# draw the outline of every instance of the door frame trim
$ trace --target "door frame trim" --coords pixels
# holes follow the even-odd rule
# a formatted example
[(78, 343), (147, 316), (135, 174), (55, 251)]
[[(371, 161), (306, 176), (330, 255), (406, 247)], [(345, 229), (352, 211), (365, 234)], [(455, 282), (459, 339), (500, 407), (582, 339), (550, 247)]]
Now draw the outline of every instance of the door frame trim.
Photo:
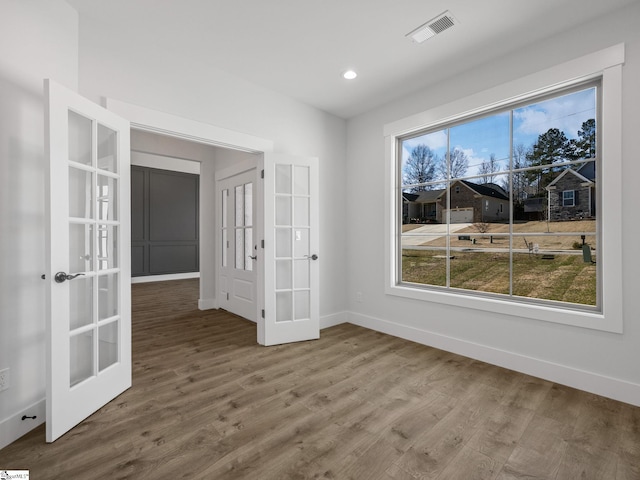
[(155, 110), (128, 103), (110, 98), (106, 98), (106, 108), (129, 120), (133, 129), (140, 130), (209, 145), (251, 153), (257, 153), (272, 152), (274, 148), (274, 142), (271, 140), (235, 131)]

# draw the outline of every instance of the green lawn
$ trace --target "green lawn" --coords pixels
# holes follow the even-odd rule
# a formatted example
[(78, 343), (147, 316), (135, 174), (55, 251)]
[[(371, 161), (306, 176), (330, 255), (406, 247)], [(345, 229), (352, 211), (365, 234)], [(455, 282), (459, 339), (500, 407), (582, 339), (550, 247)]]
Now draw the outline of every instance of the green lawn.
[[(596, 265), (583, 263), (582, 255), (557, 254), (551, 259), (543, 259), (542, 255), (513, 254), (513, 295), (523, 297), (560, 301), (592, 306), (596, 305)], [(509, 254), (490, 252), (464, 252), (454, 251), (450, 260), (450, 287), (509, 295)], [(446, 258), (441, 250), (414, 250), (404, 249), (402, 259), (402, 281), (430, 285), (446, 286)]]

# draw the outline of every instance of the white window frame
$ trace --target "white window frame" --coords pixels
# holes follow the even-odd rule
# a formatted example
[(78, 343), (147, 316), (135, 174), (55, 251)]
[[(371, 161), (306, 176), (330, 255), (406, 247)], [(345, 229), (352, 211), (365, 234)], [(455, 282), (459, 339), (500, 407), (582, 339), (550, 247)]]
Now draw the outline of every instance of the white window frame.
[[(390, 295), (491, 312), (500, 314), (623, 334), (622, 299), (621, 209), (622, 159), (622, 67), (624, 63), (624, 44), (618, 44), (542, 71), (388, 124), (384, 126), (386, 166), (385, 205), (385, 218), (387, 229), (385, 240), (385, 292)], [(590, 80), (601, 77), (602, 99), (600, 138), (603, 164), (598, 180), (601, 212), (606, 211), (601, 217), (601, 236), (597, 267), (601, 286), (600, 311), (589, 311), (561, 306), (522, 302), (514, 300), (480, 296), (456, 292), (424, 289), (398, 283), (397, 275), (398, 267), (397, 250), (400, 244), (400, 235), (397, 228), (399, 211), (397, 148), (397, 138), (418, 131), (498, 109), (503, 106), (526, 100)]]
[[(562, 206), (565, 207), (571, 207), (575, 206), (575, 190), (564, 190), (562, 193)], [(571, 196), (569, 198), (566, 194), (571, 192)], [(568, 200), (570, 200), (570, 203), (567, 203)]]

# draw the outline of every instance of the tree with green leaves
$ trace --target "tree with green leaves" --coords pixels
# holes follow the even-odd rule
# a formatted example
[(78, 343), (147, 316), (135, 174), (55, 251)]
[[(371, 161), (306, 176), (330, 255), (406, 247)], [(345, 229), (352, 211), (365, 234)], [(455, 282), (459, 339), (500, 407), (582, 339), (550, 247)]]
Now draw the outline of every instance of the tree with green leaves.
[(581, 130), (578, 131), (578, 138), (570, 140), (569, 147), (570, 154), (573, 159), (590, 158), (595, 158), (596, 152), (596, 124), (595, 119), (590, 119), (582, 123)]
[(403, 185), (412, 185), (411, 192), (417, 192), (429, 190), (429, 186), (423, 184), (436, 181), (436, 173), (442, 160), (426, 145), (420, 144), (413, 148), (407, 160), (403, 166)]
[(573, 152), (568, 139), (564, 133), (556, 128), (551, 128), (545, 133), (538, 136), (537, 142), (533, 145), (531, 150), (527, 155), (527, 161), (530, 167), (542, 167), (546, 165), (550, 165), (550, 167), (537, 169), (526, 172), (526, 177), (530, 184), (535, 186), (538, 194), (544, 191), (544, 188), (551, 182), (558, 172), (567, 167), (552, 167), (553, 164), (565, 162), (574, 159)]

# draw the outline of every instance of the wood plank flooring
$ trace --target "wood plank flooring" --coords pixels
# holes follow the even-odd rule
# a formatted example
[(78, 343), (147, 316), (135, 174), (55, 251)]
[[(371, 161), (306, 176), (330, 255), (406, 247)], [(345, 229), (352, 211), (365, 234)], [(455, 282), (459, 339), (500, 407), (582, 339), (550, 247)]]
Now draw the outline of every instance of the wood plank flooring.
[(221, 311), (197, 311), (197, 280), (133, 285), (133, 387), (51, 445), (44, 443), (44, 425), (0, 451), (0, 469), (30, 469), (31, 479), (364, 479), (368, 480), (453, 479), (569, 479), (640, 480), (640, 408), (635, 407), (348, 324), (323, 330), (319, 341), (265, 348), (257, 345), (255, 324)]

